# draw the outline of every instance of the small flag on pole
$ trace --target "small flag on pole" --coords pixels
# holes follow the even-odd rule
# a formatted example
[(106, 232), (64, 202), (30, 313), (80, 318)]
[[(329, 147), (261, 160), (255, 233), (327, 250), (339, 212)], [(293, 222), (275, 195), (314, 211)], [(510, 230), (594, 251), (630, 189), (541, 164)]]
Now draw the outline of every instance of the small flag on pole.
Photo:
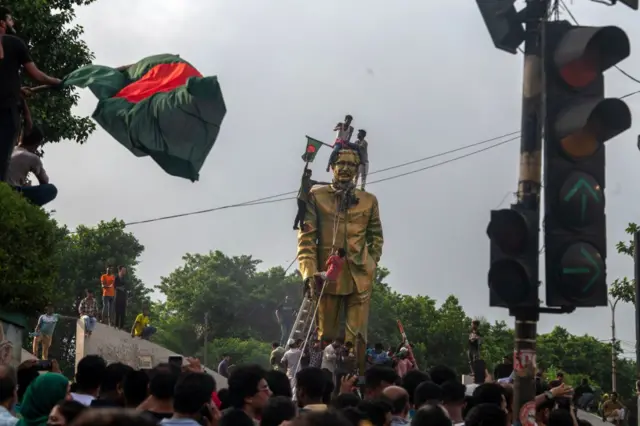
[(306, 148), (305, 153), (301, 156), (304, 161), (309, 163), (314, 161), (316, 155), (321, 146), (325, 144), (324, 143), (308, 136), (306, 136), (307, 140)]

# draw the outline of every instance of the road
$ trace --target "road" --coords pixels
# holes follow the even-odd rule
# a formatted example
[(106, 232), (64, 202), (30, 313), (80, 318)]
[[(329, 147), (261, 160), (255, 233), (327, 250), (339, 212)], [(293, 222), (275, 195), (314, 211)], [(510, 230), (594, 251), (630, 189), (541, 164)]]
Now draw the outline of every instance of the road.
[(596, 415), (579, 410), (578, 413), (578, 418), (583, 419), (588, 421), (594, 426), (612, 426), (612, 424), (610, 423), (602, 422), (601, 418)]

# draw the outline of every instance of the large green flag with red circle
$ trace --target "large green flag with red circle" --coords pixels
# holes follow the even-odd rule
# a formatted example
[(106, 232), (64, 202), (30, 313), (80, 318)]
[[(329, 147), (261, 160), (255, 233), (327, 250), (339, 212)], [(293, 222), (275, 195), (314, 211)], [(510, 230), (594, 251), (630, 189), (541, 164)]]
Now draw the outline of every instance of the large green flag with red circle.
[(149, 156), (168, 174), (197, 181), (201, 168), (216, 140), (226, 111), (226, 107), (217, 77), (205, 77), (195, 68), (177, 55), (163, 54), (148, 57), (121, 70), (99, 65), (85, 66), (69, 74), (63, 81), (63, 85), (90, 89), (98, 99), (98, 104), (92, 116), (104, 130), (138, 157)]

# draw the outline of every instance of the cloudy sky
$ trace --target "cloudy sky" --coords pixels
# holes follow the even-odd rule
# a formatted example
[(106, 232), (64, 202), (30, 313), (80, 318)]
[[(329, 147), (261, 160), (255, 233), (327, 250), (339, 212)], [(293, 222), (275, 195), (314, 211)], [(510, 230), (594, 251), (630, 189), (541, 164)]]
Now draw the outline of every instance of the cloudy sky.
[[(115, 217), (132, 221), (231, 204), (295, 190), (303, 165), (300, 159), (307, 134), (329, 142), (333, 125), (347, 113), (354, 115), (356, 127), (369, 130), (370, 170), (384, 168), (518, 130), (520, 123), (522, 57), (495, 50), (473, 0), (429, 1), (341, 0), (307, 1), (279, 0), (102, 0), (78, 10), (77, 21), (86, 28), (86, 40), (100, 64), (118, 66), (158, 53), (178, 53), (206, 74), (219, 76), (229, 111), (217, 142), (202, 170), (200, 182), (195, 183), (168, 176), (150, 160), (136, 158), (99, 129), (84, 147), (68, 142), (48, 147), (45, 165), (61, 192), (52, 206), (58, 219), (72, 227)], [(508, 206), (516, 186), (519, 145), (514, 141), (486, 152), (425, 171), (370, 186), (379, 199), (385, 235), (382, 264), (391, 270), (390, 284), (401, 293), (426, 294), (440, 301), (455, 293), (468, 313), (493, 319), (508, 319), (505, 310), (488, 308), (488, 242), (485, 231), (491, 209)], [(182, 254), (219, 249), (230, 255), (251, 254), (270, 265), (286, 265), (295, 257), (296, 235), (291, 228), (296, 209), (293, 200), (135, 226), (129, 228), (146, 247), (138, 273), (150, 287), (180, 264)], [(615, 253), (614, 244), (623, 237), (626, 223), (640, 219), (640, 168), (636, 140), (640, 127), (636, 126), (608, 144), (607, 201), (610, 279), (632, 274), (632, 261)], [(635, 40), (640, 40), (639, 14), (623, 6), (609, 7), (583, 0), (568, 5), (581, 24), (618, 24)], [(602, 339), (610, 338), (608, 308), (580, 311), (568, 316), (546, 316), (541, 319), (541, 332), (558, 324), (575, 333), (590, 333)], [(607, 93), (616, 97), (640, 89), (639, 85), (613, 69), (607, 75)], [(635, 339), (632, 307), (622, 306), (618, 312), (619, 335), (630, 352)], [(412, 170), (454, 157), (460, 153), (374, 176), (380, 178)], [(621, 65), (640, 78), (640, 54), (636, 53)], [(96, 101), (86, 92), (77, 113), (89, 116)], [(313, 171), (322, 176), (328, 152), (321, 152)], [(640, 113), (640, 95), (628, 99), (633, 113)]]

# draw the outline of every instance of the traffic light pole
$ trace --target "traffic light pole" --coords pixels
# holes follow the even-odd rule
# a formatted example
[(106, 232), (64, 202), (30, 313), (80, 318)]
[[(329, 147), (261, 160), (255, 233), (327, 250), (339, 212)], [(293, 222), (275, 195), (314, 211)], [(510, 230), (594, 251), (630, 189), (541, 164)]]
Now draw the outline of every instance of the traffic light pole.
[[(634, 264), (635, 298), (635, 309), (636, 331), (636, 360), (637, 378), (640, 378), (640, 231), (637, 231), (634, 235)], [(640, 393), (638, 393), (637, 398), (638, 405), (637, 406), (637, 413), (640, 420)]]
[[(522, 123), (519, 178), (518, 183), (518, 203), (524, 208), (533, 212), (538, 224), (540, 215), (541, 172), (542, 164), (542, 125), (544, 121), (544, 71), (542, 49), (544, 38), (541, 24), (548, 16), (548, 0), (528, 0), (524, 13), (525, 21), (524, 65), (523, 86)], [(521, 419), (526, 417), (531, 408), (527, 403), (535, 399), (535, 360), (537, 329), (537, 323), (539, 319), (539, 308), (532, 308), (514, 308), (510, 313), (515, 316), (515, 332), (514, 365), (520, 366), (520, 371), (516, 371), (514, 387), (514, 416), (517, 424)], [(535, 239), (539, 242), (539, 232)]]

